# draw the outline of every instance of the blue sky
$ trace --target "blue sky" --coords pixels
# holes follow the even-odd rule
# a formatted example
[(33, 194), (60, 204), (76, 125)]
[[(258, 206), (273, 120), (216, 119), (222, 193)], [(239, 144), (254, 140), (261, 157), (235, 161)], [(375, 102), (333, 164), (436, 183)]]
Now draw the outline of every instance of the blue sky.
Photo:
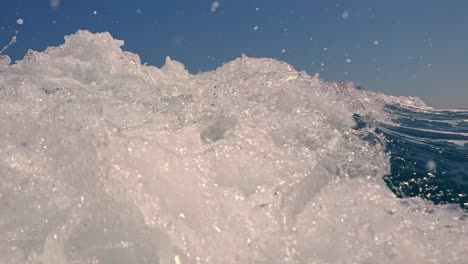
[[(131, 0), (4, 0), (0, 9), (0, 48), (7, 44), (17, 30), (17, 42), (4, 53), (15, 59), (21, 59), (28, 49), (43, 50), (48, 46), (63, 44), (63, 36), (84, 28), (94, 32), (109, 31), (114, 37), (125, 41), (124, 49), (139, 54), (143, 62), (158, 66), (162, 65), (166, 56), (181, 61), (193, 73), (214, 69), (244, 53), (252, 57), (268, 57), (286, 61), (299, 70), (304, 70), (312, 74), (319, 72), (323, 79), (333, 81), (353, 81), (360, 84), (363, 88), (392, 95), (418, 96), (430, 105), (439, 108), (468, 108), (468, 1), (404, 0), (356, 0), (350, 1), (314, 0), (218, 0), (219, 6), (213, 13), (211, 8), (214, 1), (196, 0)], [(19, 17), (25, 21), (23, 25), (16, 24)]]

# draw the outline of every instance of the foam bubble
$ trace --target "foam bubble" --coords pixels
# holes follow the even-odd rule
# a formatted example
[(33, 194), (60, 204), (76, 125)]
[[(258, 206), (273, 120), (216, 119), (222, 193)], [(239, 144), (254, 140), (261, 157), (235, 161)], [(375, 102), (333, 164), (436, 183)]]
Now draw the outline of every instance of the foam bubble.
[[(294, 69), (288, 64), (270, 59), (239, 58), (214, 71), (191, 75), (182, 64), (167, 58), (163, 68), (142, 65), (138, 56), (121, 50), (124, 41), (115, 40), (107, 33), (92, 34), (85, 30), (65, 38), (65, 44), (42, 52), (31, 51), (15, 64), (4, 63), (0, 71), (0, 138), (3, 147), (0, 153), (0, 210), (3, 216), (0, 227), (4, 242), (0, 246), (0, 263), (345, 263), (425, 263), (429, 262), (462, 263), (467, 261), (467, 218), (460, 209), (433, 205), (418, 199), (396, 199), (380, 178), (389, 172), (389, 159), (384, 147), (385, 140), (371, 128), (355, 129), (354, 112), (377, 119), (388, 118), (382, 108), (388, 100), (403, 100), (356, 89), (352, 83), (327, 83)], [(373, 137), (372, 143), (362, 139)]]

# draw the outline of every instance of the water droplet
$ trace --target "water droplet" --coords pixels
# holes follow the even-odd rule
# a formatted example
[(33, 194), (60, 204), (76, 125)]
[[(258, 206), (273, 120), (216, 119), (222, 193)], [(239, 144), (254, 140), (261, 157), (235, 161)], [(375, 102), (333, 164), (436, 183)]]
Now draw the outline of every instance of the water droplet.
[(348, 10), (344, 10), (341, 15), (342, 19), (348, 19), (349, 17), (349, 11)]
[(212, 4), (210, 9), (212, 13), (216, 12), (216, 10), (220, 7), (220, 3), (218, 1), (214, 1)]

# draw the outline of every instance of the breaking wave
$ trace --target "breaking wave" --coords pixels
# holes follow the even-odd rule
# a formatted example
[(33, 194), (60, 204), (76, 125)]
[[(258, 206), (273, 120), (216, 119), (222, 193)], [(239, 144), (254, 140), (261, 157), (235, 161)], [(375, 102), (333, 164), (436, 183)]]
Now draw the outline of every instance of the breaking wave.
[(382, 123), (398, 127), (388, 105), (431, 110), (416, 98), (397, 98), (358, 89), (351, 83), (329, 83), (295, 70), (288, 64), (271, 59), (238, 58), (214, 71), (192, 75), (179, 63), (168, 58), (162, 68), (142, 65), (138, 56), (121, 50), (123, 41), (113, 39), (110, 34), (80, 31), (65, 38), (65, 44), (42, 52), (29, 51), (24, 59), (13, 64), (7, 56), (0, 54), (0, 213), (0, 263), (436, 263), (461, 263), (468, 262), (467, 215), (458, 205), (438, 205), (421, 198), (398, 198), (384, 178), (392, 172), (391, 153), (387, 151), (388, 138), (378, 130)]

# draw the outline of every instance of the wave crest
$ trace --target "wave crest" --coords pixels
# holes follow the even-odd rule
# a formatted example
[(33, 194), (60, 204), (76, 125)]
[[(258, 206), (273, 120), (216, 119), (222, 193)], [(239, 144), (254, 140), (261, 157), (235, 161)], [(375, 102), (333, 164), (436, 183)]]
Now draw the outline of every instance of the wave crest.
[[(434, 206), (420, 200), (399, 200), (386, 188), (381, 176), (389, 173), (389, 158), (384, 148), (385, 138), (374, 133), (371, 127), (357, 129), (353, 114), (372, 117), (376, 120), (392, 119), (383, 109), (390, 99), (386, 96), (355, 89), (352, 84), (326, 83), (303, 72), (297, 72), (288, 64), (270, 59), (239, 58), (214, 71), (191, 75), (181, 63), (168, 59), (161, 69), (141, 64), (138, 56), (120, 49), (124, 42), (113, 39), (109, 33), (80, 32), (65, 38), (64, 45), (41, 52), (29, 52), (23, 60), (0, 69), (0, 140), (4, 147), (0, 155), (0, 171), (4, 177), (0, 186), (0, 209), (5, 216), (0, 225), (0, 230), (6, 237), (0, 247), (0, 261), (7, 262), (88, 263), (93, 260), (102, 263), (277, 263), (409, 262), (420, 263), (432, 260), (454, 263), (466, 260), (466, 219), (461, 211)], [(376, 139), (372, 143), (363, 139), (370, 136)], [(417, 99), (404, 99), (417, 105)], [(421, 237), (429, 238), (421, 244)]]

